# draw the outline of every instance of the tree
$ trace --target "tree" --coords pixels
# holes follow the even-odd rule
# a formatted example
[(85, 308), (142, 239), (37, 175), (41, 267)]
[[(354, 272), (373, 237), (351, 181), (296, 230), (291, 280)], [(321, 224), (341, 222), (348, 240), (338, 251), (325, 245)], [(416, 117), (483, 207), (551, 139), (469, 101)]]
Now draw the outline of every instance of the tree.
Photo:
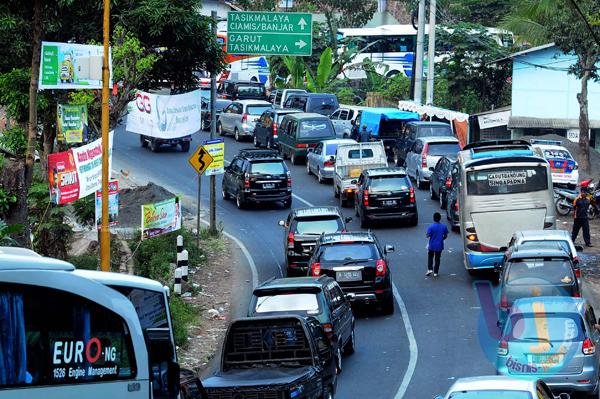
[[(467, 22), (479, 24), (488, 27), (496, 27), (511, 9), (511, 0), (437, 0), (437, 22), (443, 24), (454, 24), (462, 22)], [(407, 4), (409, 10), (416, 15), (419, 0), (410, 0)]]
[(600, 80), (600, 74), (597, 66), (600, 61), (600, 45), (593, 36), (600, 37), (600, 25), (590, 23), (590, 20), (600, 15), (600, 3), (595, 0), (564, 1), (554, 0), (527, 0), (516, 3), (513, 13), (504, 21), (506, 27), (530, 43), (535, 44), (553, 42), (564, 54), (573, 54), (577, 56), (577, 62), (568, 68), (568, 73), (577, 77), (581, 82), (581, 91), (576, 95), (580, 110), (579, 117), (579, 145), (580, 155), (579, 162), (581, 169), (590, 172), (589, 155), (589, 125), (588, 102), (588, 83), (590, 79), (596, 81)]

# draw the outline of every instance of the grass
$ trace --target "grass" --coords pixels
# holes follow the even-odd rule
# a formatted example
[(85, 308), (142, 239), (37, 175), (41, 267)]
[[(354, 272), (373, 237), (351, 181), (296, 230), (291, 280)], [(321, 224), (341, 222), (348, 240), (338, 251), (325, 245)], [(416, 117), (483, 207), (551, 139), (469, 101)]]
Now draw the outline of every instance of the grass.
[(187, 303), (178, 296), (172, 295), (170, 301), (170, 307), (173, 325), (175, 344), (180, 347), (185, 347), (187, 344), (188, 331), (191, 326), (197, 324), (198, 318), (198, 310), (192, 305)]

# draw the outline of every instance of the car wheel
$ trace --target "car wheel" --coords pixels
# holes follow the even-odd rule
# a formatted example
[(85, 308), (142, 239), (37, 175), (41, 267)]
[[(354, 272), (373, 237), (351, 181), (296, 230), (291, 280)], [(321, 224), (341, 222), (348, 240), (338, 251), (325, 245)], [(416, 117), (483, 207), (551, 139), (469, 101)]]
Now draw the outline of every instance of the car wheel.
[(334, 196), (335, 198), (339, 198), (340, 196), (340, 195), (337, 189), (337, 187), (334, 183), (333, 187), (334, 191)]
[(334, 399), (333, 389), (330, 385), (329, 387), (327, 387), (325, 392), (322, 397), (324, 399)]
[(325, 180), (322, 175), (320, 169), (321, 168), (317, 168), (317, 179), (320, 184), (322, 184), (326, 181)]
[(349, 355), (354, 353), (356, 345), (355, 330), (353, 325), (350, 337), (347, 343), (345, 344), (344, 349), (344, 354)]
[(415, 179), (417, 186), (417, 188), (420, 190), (424, 189), (424, 184), (422, 183), (418, 172), (417, 171), (415, 175)]
[(294, 165), (298, 165), (299, 163), (298, 157), (295, 152), (296, 151), (292, 151), (291, 154), (290, 159), (292, 164)]
[(188, 141), (184, 142), (182, 142), (181, 145), (182, 152), (189, 152), (190, 146), (190, 142)]
[(140, 135), (140, 144), (142, 148), (146, 148), (148, 147), (148, 143), (143, 135)]
[(393, 295), (390, 294), (389, 296), (384, 299), (381, 305), (381, 313), (384, 315), (392, 315), (394, 312), (394, 299)]
[(341, 374), (342, 370), (342, 352), (338, 345), (335, 356), (336, 366), (336, 371), (338, 375)]
[(292, 200), (290, 198), (289, 200), (285, 200), (283, 203), (283, 207), (286, 209), (289, 209), (290, 208), (292, 204)]
[(253, 138), (253, 143), (255, 147), (259, 147), (261, 146), (258, 140), (256, 135), (254, 133)]
[(306, 166), (306, 170), (308, 175), (310, 176), (312, 173), (310, 167), (309, 161), (307, 159)]
[(430, 182), (429, 189), (430, 193), (430, 197), (432, 200), (436, 200), (437, 198), (437, 196), (435, 194), (431, 183)]
[(417, 226), (418, 224), (418, 214), (415, 214), (410, 220), (410, 226)]
[(343, 196), (341, 195), (339, 196), (340, 202), (340, 207), (345, 208), (343, 207), (348, 207), (348, 200), (343, 198)]
[(151, 139), (149, 145), (150, 150), (153, 152), (158, 152), (159, 147), (154, 140)]
[(222, 199), (225, 200), (229, 200), (230, 198), (230, 196), (228, 192), (227, 192), (224, 184), (222, 184)]
[(236, 127), (234, 130), (234, 133), (235, 141), (239, 142), (241, 139), (241, 135), (240, 137), (239, 131)]
[(244, 209), (246, 205), (241, 193), (238, 192), (236, 196), (236, 204), (238, 209)]
[(225, 132), (224, 131), (221, 123), (219, 122), (217, 126), (217, 130), (220, 136), (225, 136)]

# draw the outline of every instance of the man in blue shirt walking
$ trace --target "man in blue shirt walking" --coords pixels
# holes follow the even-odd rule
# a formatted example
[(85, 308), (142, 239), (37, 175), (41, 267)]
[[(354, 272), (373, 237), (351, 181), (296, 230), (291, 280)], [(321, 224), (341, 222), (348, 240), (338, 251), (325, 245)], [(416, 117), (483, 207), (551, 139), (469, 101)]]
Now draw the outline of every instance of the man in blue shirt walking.
[[(428, 249), (428, 270), (425, 274), (428, 276), (432, 274), (437, 278), (440, 264), (441, 253), (444, 248), (444, 241), (448, 235), (448, 231), (445, 224), (440, 223), (441, 217), (440, 213), (436, 212), (433, 216), (434, 223), (430, 224), (425, 235), (429, 238)], [(432, 270), (433, 263), (435, 257), (435, 265)]]

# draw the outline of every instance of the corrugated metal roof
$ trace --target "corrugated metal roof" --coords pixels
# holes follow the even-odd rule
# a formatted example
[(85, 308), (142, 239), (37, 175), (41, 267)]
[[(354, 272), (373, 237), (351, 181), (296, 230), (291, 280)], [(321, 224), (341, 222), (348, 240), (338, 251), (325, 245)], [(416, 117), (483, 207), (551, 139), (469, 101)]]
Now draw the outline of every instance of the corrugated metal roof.
[[(520, 117), (522, 116), (512, 116), (509, 118), (508, 129), (521, 128), (531, 128), (554, 129), (574, 129), (579, 128), (579, 123), (578, 119), (548, 118)], [(600, 128), (600, 120), (590, 120), (590, 127), (595, 129)]]

